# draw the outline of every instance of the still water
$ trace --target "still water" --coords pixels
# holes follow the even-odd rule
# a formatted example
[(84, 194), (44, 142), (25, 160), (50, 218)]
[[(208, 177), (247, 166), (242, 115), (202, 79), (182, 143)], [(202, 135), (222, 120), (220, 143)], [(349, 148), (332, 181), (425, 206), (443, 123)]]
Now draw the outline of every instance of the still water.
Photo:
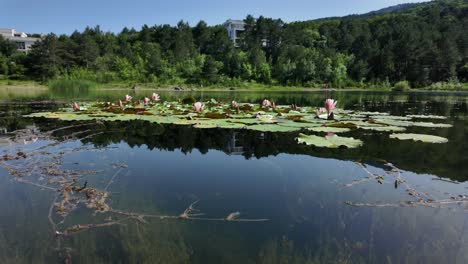
[[(434, 130), (430, 128), (412, 128), (409, 132), (432, 134), (449, 138), (448, 144), (429, 144), (390, 140), (387, 133), (347, 133), (366, 142), (359, 149), (323, 149), (296, 144), (297, 133), (263, 133), (245, 130), (197, 129), (184, 126), (149, 124), (144, 122), (82, 123), (23, 118), (22, 115), (34, 112), (55, 110), (79, 96), (80, 101), (115, 100), (130, 92), (135, 97), (149, 95), (152, 91), (108, 91), (74, 95), (48, 92), (18, 94), (14, 92), (0, 93), (0, 125), (3, 134), (0, 138), (2, 155), (25, 154), (17, 160), (3, 160), (0, 170), (0, 263), (135, 263), (468, 263), (468, 257), (468, 159), (468, 94), (438, 93), (407, 93), (333, 92), (330, 96), (338, 100), (339, 108), (386, 112), (394, 115), (417, 114), (444, 115), (454, 127)], [(109, 211), (98, 213), (79, 202), (64, 218), (53, 205), (62, 199), (52, 187), (55, 179), (45, 177), (44, 169), (60, 178), (65, 174), (76, 179), (76, 185), (107, 191)], [(323, 93), (166, 92), (161, 94), (162, 100), (173, 100), (191, 95), (201, 100), (235, 101), (258, 103), (266, 97), (280, 104), (320, 105), (324, 97)], [(177, 219), (193, 202), (193, 219)], [(238, 212), (240, 221), (227, 221), (228, 215)], [(63, 234), (70, 228), (79, 226), (80, 232)], [(15, 171), (28, 171), (22, 176), (10, 175)], [(441, 201), (426, 205), (421, 201)], [(395, 186), (395, 179), (401, 180), (401, 185)]]

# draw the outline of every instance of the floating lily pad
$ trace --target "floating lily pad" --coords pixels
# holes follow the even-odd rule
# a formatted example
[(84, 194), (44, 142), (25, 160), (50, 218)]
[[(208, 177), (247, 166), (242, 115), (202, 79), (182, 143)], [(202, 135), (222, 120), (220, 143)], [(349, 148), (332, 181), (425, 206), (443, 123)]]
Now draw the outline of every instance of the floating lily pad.
[[(218, 122), (217, 121), (217, 125), (219, 128), (228, 129), (242, 129), (246, 127), (246, 125), (238, 123), (233, 123), (222, 120), (220, 121), (222, 122)], [(222, 121), (224, 121), (223, 123)]]
[(256, 118), (245, 118), (241, 119), (233, 119), (227, 120), (227, 122), (236, 123), (244, 124), (246, 125), (257, 124), (270, 123), (274, 123), (274, 121), (268, 120), (263, 120)]
[(264, 125), (255, 125), (247, 126), (246, 129), (259, 131), (264, 132), (293, 132), (298, 131), (302, 128), (295, 127), (291, 127), (281, 126), (273, 124), (266, 124)]
[[(80, 111), (74, 111), (70, 108), (65, 108), (55, 112), (45, 112), (31, 114), (27, 117), (40, 117), (70, 121), (84, 121), (89, 120), (110, 121), (121, 121), (142, 120), (154, 123), (192, 126), (198, 128), (247, 129), (264, 132), (295, 132), (305, 129), (315, 132), (343, 133), (358, 128), (365, 130), (383, 132), (403, 132), (408, 127), (447, 128), (453, 126), (449, 124), (426, 122), (414, 122), (413, 119), (444, 119), (446, 117), (425, 115), (393, 116), (387, 113), (373, 112), (363, 112), (338, 109), (334, 110), (334, 120), (327, 120), (327, 114), (322, 114), (320, 119), (316, 117), (316, 107), (301, 107), (295, 110), (288, 106), (278, 106), (274, 108), (248, 104), (241, 104), (235, 109), (229, 104), (224, 104), (212, 100), (207, 102), (202, 102), (205, 107), (201, 112), (196, 112), (191, 104), (183, 104), (179, 102), (149, 103), (151, 104), (134, 106), (133, 103), (127, 103), (121, 108), (117, 104), (103, 103), (96, 103), (80, 104)], [(354, 147), (361, 145), (362, 141), (353, 138), (339, 137), (335, 135), (324, 137), (303, 135), (300, 140), (307, 140), (312, 145), (324, 147), (337, 147), (341, 146)]]
[(402, 116), (397, 116), (385, 115), (382, 115), (378, 116), (370, 116), (370, 118), (375, 119), (392, 120), (403, 120), (408, 121), (406, 120), (411, 120), (411, 118), (410, 117)]
[(363, 142), (361, 140), (348, 137), (340, 137), (336, 135), (327, 136), (323, 137), (312, 135), (306, 135), (301, 133), (296, 139), (300, 145), (301, 144), (312, 145), (317, 147), (334, 148), (344, 147), (351, 148), (356, 148), (362, 146)]
[(454, 127), (450, 124), (437, 123), (425, 122), (413, 122), (413, 126), (423, 127), (434, 128), (449, 128)]
[(354, 122), (327, 122), (325, 125), (325, 126), (330, 127), (342, 128), (355, 129), (358, 127)]
[(194, 128), (205, 129), (211, 129), (219, 127), (214, 123), (208, 122), (204, 122), (206, 123), (199, 123), (194, 125)]
[(453, 126), (449, 124), (436, 123), (426, 122), (417, 122), (405, 121), (386, 119), (377, 119), (373, 121), (378, 124), (381, 124), (393, 126), (407, 127), (414, 126), (418, 127), (437, 128), (449, 128)]
[(288, 127), (305, 128), (317, 127), (323, 125), (319, 123), (297, 122), (293, 122), (289, 121), (291, 122), (282, 122), (277, 124), (277, 125), (282, 126)]
[(406, 129), (405, 127), (389, 126), (361, 126), (359, 127), (360, 129), (376, 131), (381, 132), (401, 132), (406, 131)]
[(310, 131), (318, 132), (333, 133), (345, 133), (350, 131), (352, 130), (348, 128), (332, 127), (322, 126), (320, 127), (312, 127), (307, 129)]
[(444, 120), (448, 118), (444, 116), (430, 115), (408, 115), (407, 117), (411, 118), (420, 119), (437, 119)]
[(390, 115), (388, 113), (378, 112), (356, 112), (356, 114), (364, 115), (369, 116), (386, 116)]
[(419, 141), (426, 143), (447, 143), (449, 139), (442, 137), (437, 136), (422, 134), (405, 134), (402, 133), (398, 134), (392, 134), (391, 133), (390, 138), (394, 139)]

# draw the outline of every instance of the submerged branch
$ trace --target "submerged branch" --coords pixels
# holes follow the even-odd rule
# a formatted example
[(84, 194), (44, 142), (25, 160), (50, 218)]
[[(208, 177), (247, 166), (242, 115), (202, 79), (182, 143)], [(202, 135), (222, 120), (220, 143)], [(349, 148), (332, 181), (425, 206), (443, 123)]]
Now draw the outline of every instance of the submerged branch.
[(101, 125), (104, 123), (100, 122), (93, 122), (95, 123), (90, 123), (75, 125), (68, 126), (62, 127), (52, 130), (45, 132), (50, 135), (58, 131), (69, 129), (81, 127), (95, 125)]
[(137, 213), (122, 211), (120, 210), (110, 209), (109, 212), (126, 216), (133, 219), (143, 223), (147, 223), (146, 222), (145, 218), (154, 218), (162, 220), (165, 219), (179, 219), (184, 220), (207, 221), (216, 221), (239, 222), (262, 222), (269, 221), (269, 219), (246, 219), (236, 218), (241, 214), (238, 212), (234, 212), (230, 214), (224, 218), (214, 218), (196, 217), (205, 214), (201, 213), (195, 213), (201, 211), (195, 208), (194, 209), (194, 205), (200, 201), (196, 199), (196, 201), (189, 205), (189, 207), (185, 209), (183, 213), (179, 215), (162, 215)]

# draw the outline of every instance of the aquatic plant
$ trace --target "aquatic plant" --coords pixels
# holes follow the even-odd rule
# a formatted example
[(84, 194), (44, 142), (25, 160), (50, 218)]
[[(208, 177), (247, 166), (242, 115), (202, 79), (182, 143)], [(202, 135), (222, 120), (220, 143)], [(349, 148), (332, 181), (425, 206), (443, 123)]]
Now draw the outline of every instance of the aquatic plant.
[(327, 111), (328, 119), (332, 120), (334, 119), (333, 110), (337, 108), (336, 107), (337, 101), (336, 101), (332, 99), (326, 99), (324, 105), (325, 110)]
[(79, 111), (80, 109), (80, 108), (77, 102), (74, 102), (72, 107), (73, 109), (73, 111)]
[[(266, 99), (259, 105), (240, 103), (233, 101), (227, 105), (212, 99), (206, 102), (196, 102), (192, 105), (181, 102), (165, 102), (161, 104), (152, 104), (146, 96), (143, 102), (139, 100), (125, 104), (119, 100), (116, 105), (108, 102), (88, 103), (82, 103), (81, 111), (71, 111), (65, 108), (55, 112), (43, 112), (26, 115), (30, 117), (39, 117), (52, 118), (69, 121), (84, 121), (88, 120), (109, 121), (143, 120), (153, 123), (183, 125), (203, 129), (246, 129), (264, 132), (279, 133), (298, 133), (297, 142), (317, 147), (335, 148), (339, 147), (352, 148), (363, 145), (363, 140), (344, 136), (324, 137), (318, 133), (346, 133), (360, 130), (377, 133), (396, 132), (405, 132), (408, 127), (441, 128), (451, 128), (451, 124), (444, 123), (422, 122), (417, 120), (422, 119), (446, 120), (444, 116), (427, 116), (421, 115), (393, 116), (387, 113), (354, 111), (336, 108), (337, 101), (330, 99), (325, 100), (325, 106), (320, 108), (307, 106), (298, 107), (294, 104), (290, 106), (280, 105), (273, 107), (271, 102)], [(411, 138), (428, 143), (447, 143), (448, 139), (429, 135), (419, 134)], [(406, 134), (389, 135), (391, 139), (402, 140), (407, 139)], [(132, 100), (131, 96), (126, 95), (126, 100)], [(160, 97), (153, 94), (152, 98)]]
[(262, 103), (262, 106), (265, 107), (271, 107), (272, 105), (272, 104), (269, 100), (265, 99), (264, 100)]
[(151, 97), (152, 100), (155, 101), (160, 101), (160, 97), (157, 93), (153, 93)]
[(194, 108), (195, 112), (200, 112), (202, 111), (204, 107), (202, 103), (201, 102), (197, 102), (195, 103), (194, 104)]

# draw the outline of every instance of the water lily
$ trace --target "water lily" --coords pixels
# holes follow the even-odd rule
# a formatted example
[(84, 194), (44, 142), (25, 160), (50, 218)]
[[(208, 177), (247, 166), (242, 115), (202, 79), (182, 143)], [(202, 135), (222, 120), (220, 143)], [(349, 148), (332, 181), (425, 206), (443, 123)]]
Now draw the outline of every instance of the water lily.
[(238, 107), (238, 103), (236, 101), (232, 101), (231, 104), (231, 105), (233, 108), (237, 108)]
[(276, 106), (275, 102), (272, 102), (271, 105), (272, 108), (276, 108)]
[(197, 102), (195, 103), (194, 104), (194, 108), (195, 112), (199, 112), (203, 110), (204, 106), (203, 105), (201, 102)]
[(140, 101), (135, 101), (134, 104), (134, 106), (136, 106), (140, 105)]
[(325, 108), (321, 107), (319, 108), (317, 108), (315, 112), (317, 117), (318, 117), (322, 114), (327, 112), (327, 110)]
[(121, 109), (124, 107), (122, 102), (119, 98), (118, 104)]
[(79, 111), (80, 109), (80, 108), (77, 102), (74, 102), (73, 105), (73, 111)]
[(160, 100), (160, 96), (156, 93), (153, 93), (151, 97), (152, 100), (155, 101), (159, 101)]
[(336, 107), (337, 101), (336, 101), (332, 99), (326, 99), (325, 104), (325, 108), (328, 113), (331, 113)]
[(145, 97), (143, 100), (144, 104), (148, 104), (151, 100), (149, 98)]
[(271, 107), (272, 105), (270, 101), (266, 99), (264, 99), (263, 103), (262, 101), (262, 106), (265, 107)]
[(130, 102), (132, 99), (132, 97), (128, 95), (125, 96), (125, 101), (128, 102)]

